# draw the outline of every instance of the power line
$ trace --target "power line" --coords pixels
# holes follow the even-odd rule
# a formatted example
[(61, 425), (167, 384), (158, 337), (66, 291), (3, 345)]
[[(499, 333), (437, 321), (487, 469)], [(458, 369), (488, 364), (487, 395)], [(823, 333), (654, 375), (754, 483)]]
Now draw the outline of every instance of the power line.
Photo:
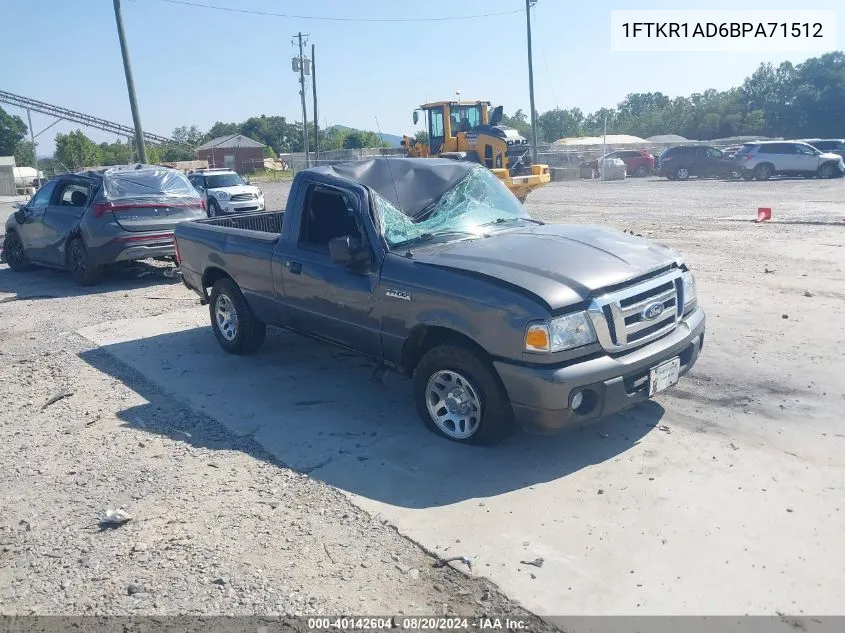
[(320, 16), (312, 16), (288, 14), (211, 5), (185, 0), (159, 0), (166, 3), (235, 13), (306, 20), (350, 22), (390, 23), (417, 22), (433, 22), (467, 20), (516, 14), (521, 12), (521, 10), (488, 13), (472, 15), (435, 17), (405, 18), (363, 18)]

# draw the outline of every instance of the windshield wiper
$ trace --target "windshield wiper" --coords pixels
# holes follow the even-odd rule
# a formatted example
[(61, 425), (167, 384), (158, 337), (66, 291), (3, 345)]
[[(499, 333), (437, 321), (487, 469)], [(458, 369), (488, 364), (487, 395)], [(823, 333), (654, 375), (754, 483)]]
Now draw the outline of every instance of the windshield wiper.
[(446, 229), (423, 233), (417, 236), (404, 241), (395, 245), (397, 247), (403, 247), (416, 242), (427, 241), (439, 237), (451, 235), (469, 235), (475, 237), (482, 237), (473, 232), (454, 229)]
[(479, 226), (486, 226), (495, 225), (512, 222), (519, 221), (525, 221), (534, 223), (540, 225), (544, 225), (544, 222), (537, 220), (533, 218), (523, 217), (513, 217), (511, 218), (498, 218), (492, 221), (478, 225)]

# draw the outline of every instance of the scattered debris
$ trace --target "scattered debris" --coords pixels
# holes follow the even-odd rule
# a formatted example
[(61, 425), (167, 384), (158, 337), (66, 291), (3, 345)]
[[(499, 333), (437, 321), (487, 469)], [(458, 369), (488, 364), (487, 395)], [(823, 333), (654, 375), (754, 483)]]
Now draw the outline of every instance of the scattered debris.
[(323, 547), (325, 552), (327, 556), (332, 563), (332, 564), (336, 564), (336, 562), (328, 548), (328, 547), (324, 542)]
[(141, 593), (145, 593), (144, 588), (140, 585), (136, 583), (130, 583), (127, 587), (127, 595), (133, 595)]
[(96, 415), (95, 417), (85, 423), (85, 427), (89, 427), (93, 425), (101, 419), (101, 415)]
[(782, 319), (787, 319), (789, 318), (788, 314), (782, 314)]
[(107, 529), (113, 529), (121, 526), (132, 520), (132, 517), (122, 509), (114, 510), (108, 509), (99, 523), (100, 528), (104, 530)]
[(538, 568), (542, 567), (544, 563), (544, 558), (539, 557), (531, 561), (521, 560), (520, 563), (523, 564), (533, 566)]
[(41, 410), (45, 410), (46, 408), (59, 401), (68, 397), (72, 396), (75, 392), (65, 390), (55, 394), (41, 407)]
[(790, 507), (786, 508), (786, 510), (788, 513), (793, 513), (793, 508)]
[(600, 489), (602, 488), (598, 489), (597, 494), (600, 495), (604, 494), (604, 489)]
[(810, 291), (808, 290), (804, 292), (804, 296), (807, 297), (812, 297), (815, 295)]
[(671, 433), (671, 430), (669, 426), (664, 424), (664, 425), (657, 426), (658, 430), (668, 433)]
[(765, 266), (764, 269), (764, 273), (769, 274), (776, 272), (776, 270), (770, 269), (769, 270), (768, 266)]
[(408, 573), (409, 577), (413, 580), (418, 580), (420, 577), (420, 572), (417, 568), (413, 568), (408, 571)]
[(216, 578), (211, 582), (214, 584), (222, 586), (229, 584), (229, 580), (228, 577), (222, 576), (217, 578)]
[(730, 443), (730, 447), (734, 450), (739, 450), (739, 447), (732, 442)]
[(472, 566), (471, 561), (468, 557), (464, 556), (458, 556), (445, 559), (441, 559), (437, 561), (433, 564), (433, 567), (437, 568), (445, 566), (451, 562), (458, 561), (462, 562), (467, 565), (470, 571), (472, 570)]

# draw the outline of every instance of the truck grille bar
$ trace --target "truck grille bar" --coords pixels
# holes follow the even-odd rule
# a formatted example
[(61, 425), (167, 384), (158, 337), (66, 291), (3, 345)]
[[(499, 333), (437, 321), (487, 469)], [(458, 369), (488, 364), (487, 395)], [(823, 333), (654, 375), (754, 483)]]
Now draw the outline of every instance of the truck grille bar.
[(677, 269), (658, 277), (593, 299), (588, 306), (588, 312), (600, 344), (607, 352), (621, 352), (640, 346), (664, 336), (674, 330), (683, 316), (682, 277), (681, 271)]

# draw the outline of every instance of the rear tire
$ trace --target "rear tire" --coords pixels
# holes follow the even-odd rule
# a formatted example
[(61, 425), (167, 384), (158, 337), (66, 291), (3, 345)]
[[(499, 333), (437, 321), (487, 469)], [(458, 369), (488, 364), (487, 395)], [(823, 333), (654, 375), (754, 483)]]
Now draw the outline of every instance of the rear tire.
[(214, 199), (209, 199), (208, 206), (208, 217), (218, 217), (220, 214), (220, 209), (218, 204)]
[(87, 251), (81, 238), (73, 238), (68, 245), (68, 263), (73, 279), (78, 285), (85, 286), (91, 286), (100, 283), (103, 271), (101, 266), (92, 265)]
[(465, 347), (447, 344), (443, 344), (430, 349), (421, 359), (414, 372), (414, 397), (419, 416), (430, 431), (457, 443), (480, 445), (493, 445), (507, 437), (515, 428), (513, 412), (509, 399), (493, 367), (477, 353)]
[(231, 278), (224, 278), (215, 282), (210, 295), (209, 308), (212, 329), (218, 342), (225, 351), (237, 355), (247, 355), (256, 352), (265, 340), (266, 334), (266, 325), (257, 319), (248, 304), (237, 284)]
[(767, 181), (772, 177), (773, 173), (773, 169), (771, 165), (764, 163), (757, 166), (754, 171), (754, 175), (757, 180), (762, 181)]
[(674, 175), (677, 180), (685, 181), (689, 178), (690, 174), (688, 169), (683, 167), (679, 167), (676, 171)]
[(639, 177), (645, 177), (647, 176), (649, 171), (647, 167), (643, 165), (641, 165), (636, 168), (634, 172), (634, 176)]
[(16, 272), (26, 272), (33, 268), (28, 259), (21, 239), (16, 231), (10, 231), (5, 238), (3, 249), (3, 256), (10, 269)]

